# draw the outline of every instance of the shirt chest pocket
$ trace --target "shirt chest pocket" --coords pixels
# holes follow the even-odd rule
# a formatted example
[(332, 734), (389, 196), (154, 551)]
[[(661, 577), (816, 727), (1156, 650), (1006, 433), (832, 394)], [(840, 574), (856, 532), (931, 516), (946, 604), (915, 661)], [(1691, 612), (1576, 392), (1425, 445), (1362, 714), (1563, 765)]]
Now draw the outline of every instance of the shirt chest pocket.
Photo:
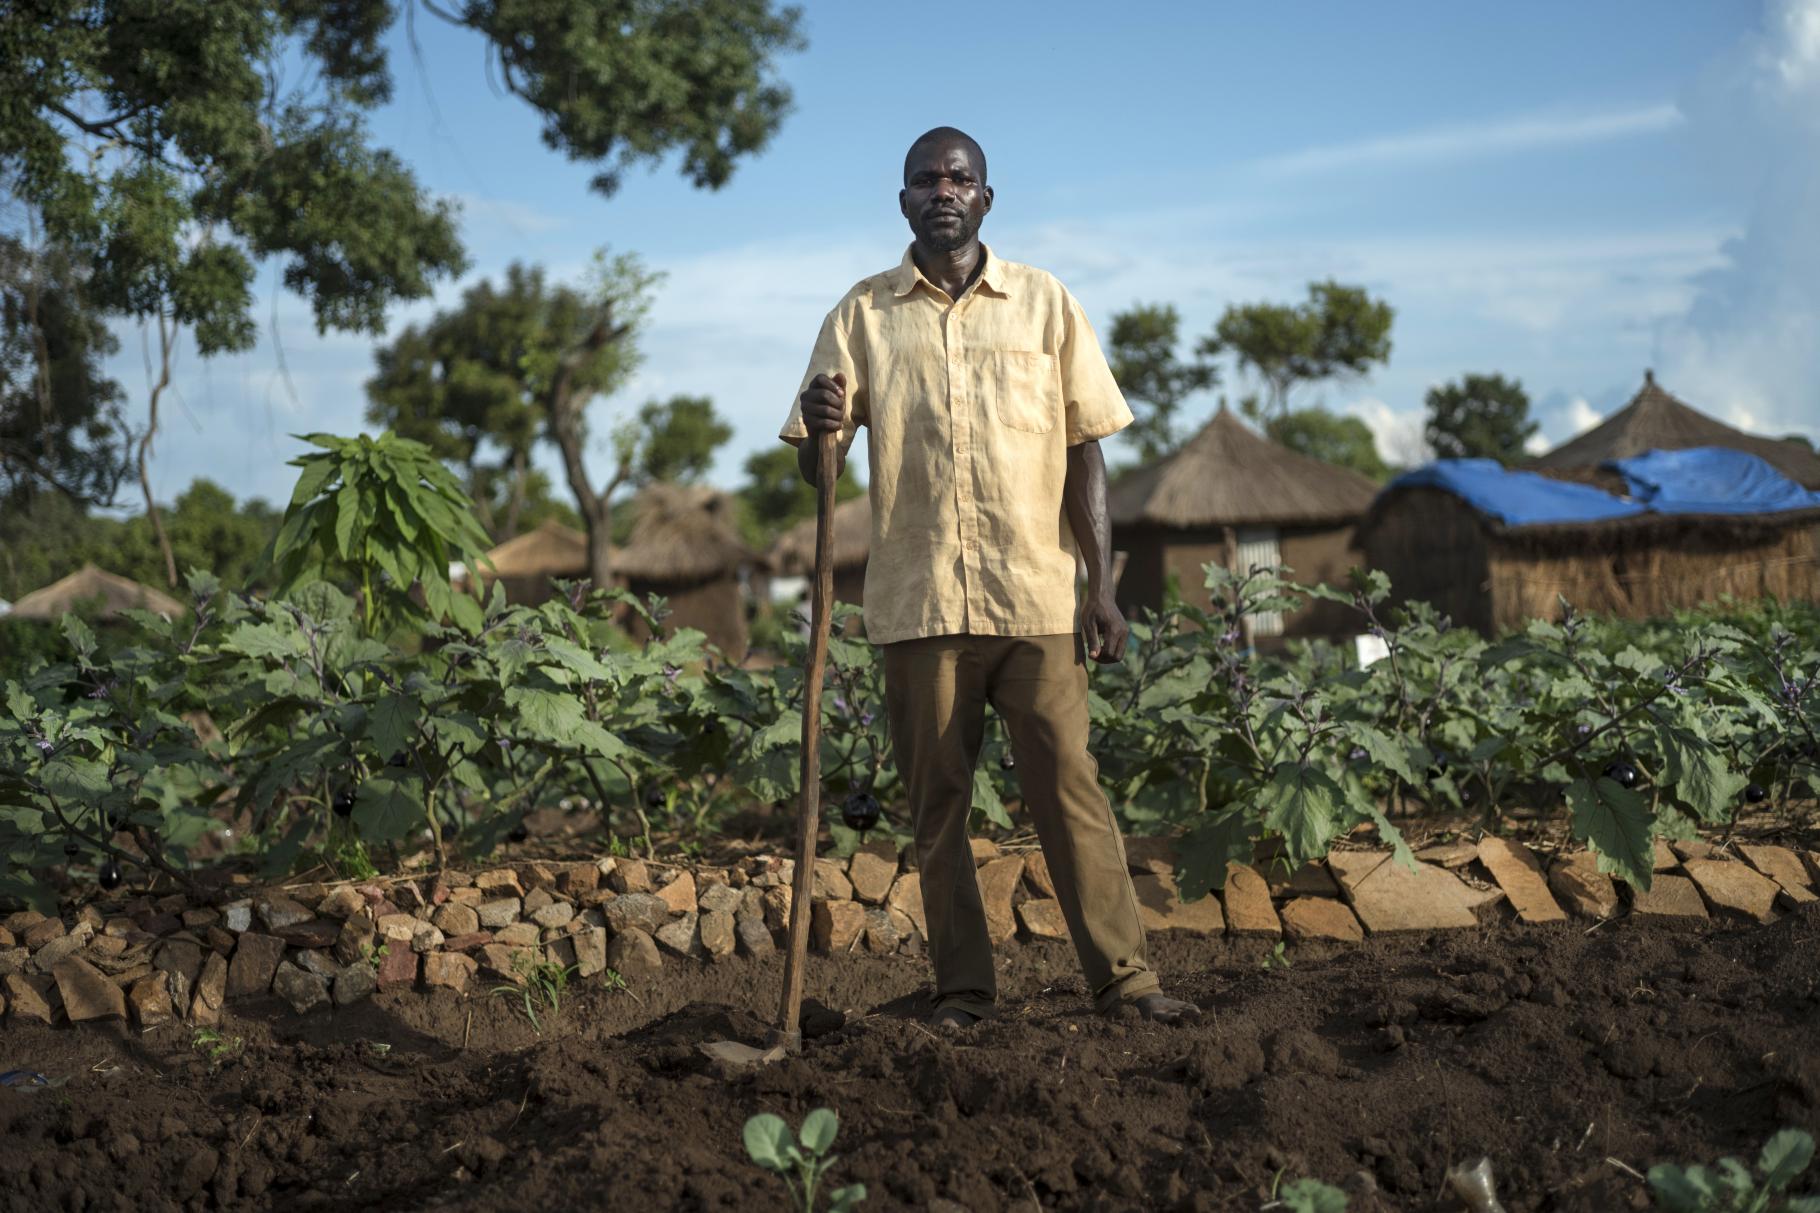
[(1000, 423), (1011, 429), (1032, 434), (1046, 434), (1055, 428), (1061, 409), (1057, 359), (1051, 354), (1034, 351), (993, 350), (985, 352), (982, 385), (985, 403)]

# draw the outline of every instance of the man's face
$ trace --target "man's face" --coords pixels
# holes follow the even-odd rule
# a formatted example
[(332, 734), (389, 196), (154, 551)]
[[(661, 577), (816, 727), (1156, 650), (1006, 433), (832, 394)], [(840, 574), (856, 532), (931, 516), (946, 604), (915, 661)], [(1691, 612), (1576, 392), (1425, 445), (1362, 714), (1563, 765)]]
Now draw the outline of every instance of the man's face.
[(969, 147), (959, 142), (938, 141), (916, 147), (908, 160), (905, 188), (900, 191), (900, 208), (919, 243), (937, 252), (953, 252), (976, 239), (983, 220), (991, 208), (993, 192), (982, 180), (983, 174)]

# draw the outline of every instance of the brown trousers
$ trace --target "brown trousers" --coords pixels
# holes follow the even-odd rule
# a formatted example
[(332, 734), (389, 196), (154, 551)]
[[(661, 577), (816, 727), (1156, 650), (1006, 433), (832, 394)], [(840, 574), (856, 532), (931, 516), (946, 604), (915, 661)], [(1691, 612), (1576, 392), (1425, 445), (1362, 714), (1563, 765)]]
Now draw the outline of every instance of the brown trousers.
[(982, 745), (985, 707), (989, 701), (1007, 725), (1024, 803), (1029, 811), (1089, 987), (1100, 1010), (1161, 988), (1147, 961), (1145, 936), (1121, 838), (1089, 748), (1088, 677), (1079, 639), (1068, 634), (1024, 637), (948, 635), (884, 644), (886, 697), (897, 768), (908, 792), (939, 1007), (955, 1006), (981, 1016), (991, 1013), (996, 997), (994, 956), (970, 848), (968, 828), (975, 765)]

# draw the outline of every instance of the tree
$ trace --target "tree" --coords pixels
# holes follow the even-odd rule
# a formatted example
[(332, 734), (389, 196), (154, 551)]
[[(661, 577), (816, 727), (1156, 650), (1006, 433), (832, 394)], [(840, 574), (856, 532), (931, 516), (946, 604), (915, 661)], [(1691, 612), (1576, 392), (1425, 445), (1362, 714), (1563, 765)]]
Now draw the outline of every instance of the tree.
[(1465, 374), (1459, 382), (1431, 388), (1426, 395), (1428, 415), (1424, 435), (1438, 458), (1490, 458), (1508, 467), (1527, 458), (1525, 444), (1540, 428), (1529, 416), (1529, 400), (1519, 381), (1506, 379), (1500, 374)]
[[(781, 445), (752, 453), (745, 462), (746, 484), (738, 491), (742, 512), (741, 524), (745, 539), (754, 548), (762, 550), (781, 533), (802, 520), (814, 516), (817, 508), (815, 487), (802, 478), (795, 450)], [(844, 501), (863, 494), (867, 491), (854, 477), (852, 463), (845, 463), (836, 482), (836, 501)]]
[(1309, 284), (1307, 301), (1300, 305), (1261, 303), (1228, 306), (1211, 333), (1197, 345), (1197, 354), (1206, 359), (1231, 354), (1240, 368), (1259, 376), (1267, 390), (1263, 402), (1251, 398), (1241, 408), (1255, 420), (1281, 417), (1289, 411), (1291, 394), (1299, 386), (1342, 376), (1363, 376), (1372, 365), (1387, 363), (1391, 351), (1390, 330), (1395, 312), (1388, 304), (1371, 299), (1365, 290), (1328, 281)]
[(1175, 428), (1175, 415), (1183, 399), (1218, 382), (1217, 367), (1200, 359), (1185, 361), (1177, 355), (1179, 315), (1174, 305), (1138, 304), (1113, 316), (1109, 336), (1109, 363), (1113, 374), (1128, 401), (1138, 404), (1135, 420), (1124, 433), (1135, 443), (1139, 461), (1150, 462), (1174, 450), (1182, 438)]
[(708, 397), (678, 395), (663, 403), (649, 402), (640, 409), (636, 426), (621, 430), (629, 455), (621, 458), (633, 468), (629, 480), (637, 485), (657, 481), (689, 484), (698, 482), (711, 466), (715, 451), (732, 436), (732, 430), (717, 415)]
[(79, 504), (110, 505), (130, 467), (120, 404), (124, 397), (120, 384), (103, 373), (102, 359), (116, 351), (118, 343), (97, 314), (86, 305), (83, 273), (62, 248), (29, 247), (15, 238), (0, 235), (0, 511), (17, 511), (42, 490), (57, 490)]
[(1337, 415), (1321, 408), (1305, 408), (1288, 412), (1269, 421), (1265, 428), (1268, 437), (1288, 448), (1338, 466), (1350, 468), (1380, 483), (1388, 478), (1390, 469), (1378, 452), (1374, 436), (1368, 426), (1358, 417)]
[[(375, 0), (44, 0), (31, 20), (0, 21), (0, 169), (34, 225), (89, 269), (92, 307), (155, 325), (160, 359), (136, 456), (148, 512), (174, 584), (177, 567), (152, 498), (147, 463), (176, 340), (187, 329), (204, 357), (254, 344), (251, 282), (259, 261), (279, 259), (287, 287), (310, 298), (319, 330), (379, 332), (392, 302), (426, 296), (435, 280), (461, 271), (463, 258), (451, 207), (426, 197), (402, 161), (371, 143), (363, 119), (392, 92), (383, 37), (401, 14), (415, 21), (416, 5)], [(592, 185), (610, 195), (627, 169), (681, 152), (681, 172), (697, 186), (719, 187), (740, 158), (761, 148), (780, 124), (790, 93), (771, 79), (773, 56), (801, 45), (796, 9), (773, 10), (769, 0), (464, 0), (450, 8), (425, 0), (424, 11), (482, 35), (506, 89), (540, 111), (549, 147), (602, 166)]]

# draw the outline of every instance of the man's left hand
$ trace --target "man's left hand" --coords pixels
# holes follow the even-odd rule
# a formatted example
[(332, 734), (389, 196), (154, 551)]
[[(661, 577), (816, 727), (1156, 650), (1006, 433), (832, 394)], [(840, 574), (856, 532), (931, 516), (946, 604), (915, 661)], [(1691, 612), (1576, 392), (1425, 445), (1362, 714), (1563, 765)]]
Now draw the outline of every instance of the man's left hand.
[(1115, 664), (1122, 660), (1128, 636), (1128, 625), (1110, 593), (1102, 592), (1089, 596), (1082, 611), (1081, 628), (1087, 656), (1103, 664)]

